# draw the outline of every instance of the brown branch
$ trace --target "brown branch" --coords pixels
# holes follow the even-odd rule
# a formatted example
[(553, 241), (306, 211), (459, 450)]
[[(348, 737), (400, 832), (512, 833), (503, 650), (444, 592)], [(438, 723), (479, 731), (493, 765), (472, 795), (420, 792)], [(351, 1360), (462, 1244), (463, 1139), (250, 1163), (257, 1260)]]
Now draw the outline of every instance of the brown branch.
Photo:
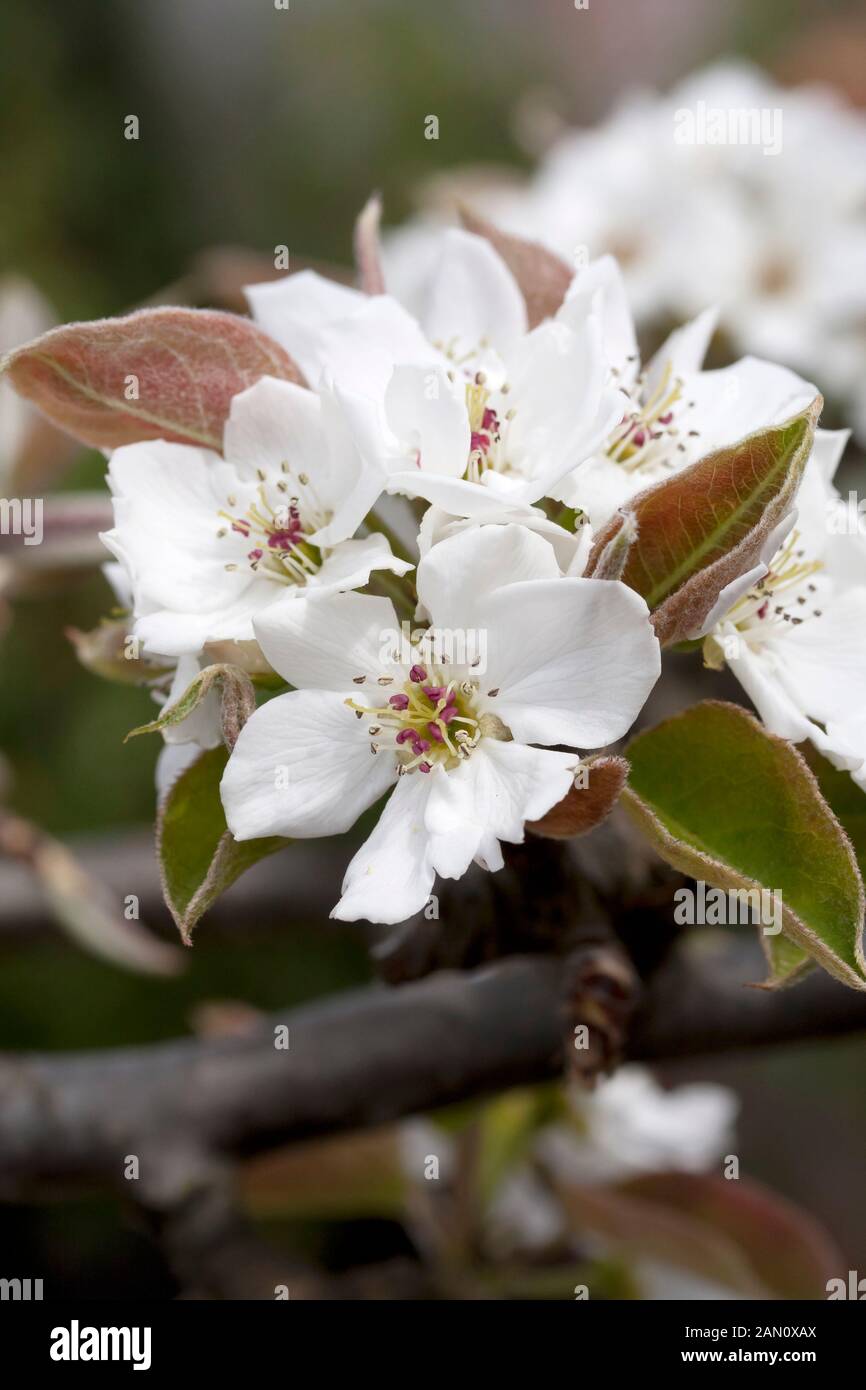
[[(163, 1162), (165, 1153), (188, 1147), (217, 1156), (252, 1153), (285, 1142), (386, 1122), (458, 1100), (555, 1076), (562, 1069), (570, 986), (567, 957), (514, 957), (473, 973), (442, 972), (398, 989), (372, 987), (264, 1020), (260, 1031), (246, 1038), (214, 1041), (188, 1040), (105, 1053), (5, 1056), (0, 1063), (0, 1195), (9, 1196), (37, 1183), (87, 1178), (122, 1184), (124, 1157), (137, 1153), (143, 1173)], [(650, 983), (630, 1037), (628, 1055), (638, 1059), (669, 1059), (756, 1045), (826, 1037), (866, 1028), (866, 998), (817, 973), (793, 989), (775, 994), (742, 988), (760, 972), (760, 954), (750, 943), (729, 941), (714, 955), (706, 951), (678, 954)], [(274, 1047), (274, 1028), (289, 1027), (289, 1050)]]
[(654, 1061), (701, 1056), (768, 1045), (819, 1040), (866, 1030), (866, 993), (842, 985), (818, 968), (796, 985), (776, 991), (755, 986), (766, 978), (766, 961), (755, 939), (746, 937), (732, 939), (704, 929), (685, 937), (663, 968), (653, 975), (643, 1006), (630, 1035), (629, 1054), (639, 1061)]
[[(236, 1200), (232, 1160), (288, 1142), (390, 1122), (446, 1104), (561, 1075), (567, 1060), (588, 1083), (622, 1057), (659, 1060), (866, 1029), (866, 999), (818, 973), (788, 992), (773, 994), (743, 987), (762, 973), (762, 956), (753, 940), (696, 932), (671, 949), (671, 881), (622, 837), (615, 819), (567, 847), (546, 840), (512, 850), (500, 875), (471, 875), (442, 896), (442, 923), (420, 919), (379, 940), (376, 955), (388, 978), (409, 982), (351, 992), (284, 1015), (260, 1016), (243, 1036), (194, 1039), (107, 1052), (0, 1056), (0, 1197), (13, 1199), (46, 1189), (96, 1183), (123, 1193), (157, 1237), (187, 1296), (271, 1299), (280, 1284), (296, 1298), (435, 1296), (420, 1266), (327, 1279), (284, 1251), (270, 1248), (249, 1224)], [(282, 918), (288, 889), (295, 917), (324, 915), (335, 876), (334, 845), (296, 845), (287, 863), (250, 876), (226, 897), (222, 912), (248, 922), (271, 896)], [(116, 844), (89, 852), (89, 866), (122, 892), (157, 892), (150, 845), (136, 838), (125, 855)], [(573, 1029), (587, 1024), (589, 1048), (573, 1048)], [(0, 902), (14, 900), (7, 871), (0, 873)], [(22, 912), (29, 889), (18, 879), (16, 911)], [(622, 937), (648, 979), (641, 987)], [(274, 1045), (279, 1029), (288, 1029), (289, 1049)], [(38, 922), (40, 905), (31, 899), (29, 922)]]

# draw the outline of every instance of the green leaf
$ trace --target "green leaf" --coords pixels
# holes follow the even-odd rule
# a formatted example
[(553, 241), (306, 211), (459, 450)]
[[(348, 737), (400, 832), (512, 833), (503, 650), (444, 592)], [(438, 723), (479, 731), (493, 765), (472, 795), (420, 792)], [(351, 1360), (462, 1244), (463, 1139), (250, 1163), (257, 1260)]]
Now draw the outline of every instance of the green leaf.
[(732, 446), (714, 452), (674, 476), (639, 493), (607, 522), (596, 538), (585, 573), (596, 575), (616, 536), (627, 524), (637, 524), (637, 537), (629, 547), (621, 575), (622, 581), (646, 598), (660, 642), (667, 647), (696, 635), (724, 587), (756, 565), (767, 538), (790, 510), (811, 446), (822, 401), (819, 396), (808, 408), (781, 425), (756, 432)]
[(866, 879), (866, 794), (854, 781), (849, 773), (837, 769), (810, 744), (805, 744), (799, 749), (816, 778), (823, 795), (851, 841), (862, 876)]
[[(866, 883), (866, 794), (854, 781), (849, 773), (837, 769), (808, 742), (799, 746), (799, 750), (816, 778), (822, 794), (850, 840), (856, 857), (861, 877)], [(805, 953), (792, 942), (778, 937), (767, 939), (771, 944), (768, 954), (771, 967), (779, 982), (787, 982), (811, 964)]]
[(227, 829), (219, 791), (220, 782), (228, 757), (227, 749), (217, 748), (205, 752), (177, 778), (161, 805), (157, 823), (157, 850), (165, 900), (185, 943), (190, 945), (193, 930), (203, 914), (224, 891), (255, 863), (292, 842), (276, 836), (238, 843)]
[[(866, 989), (866, 970), (862, 942), (864, 903), (863, 885), (850, 841), (820, 792), (817, 782), (795, 747), (765, 730), (752, 716), (738, 706), (711, 701), (696, 706), (633, 739), (626, 750), (632, 770), (621, 804), (667, 862), (681, 871), (726, 891), (765, 889), (781, 894), (783, 929), (789, 942), (849, 986)], [(806, 962), (785, 946), (771, 961), (773, 984), (781, 970), (790, 979)], [(773, 941), (761, 932), (762, 942)]]
[(783, 934), (761, 937), (770, 973), (766, 983), (770, 986), (779, 986), (795, 982), (799, 977), (812, 969), (815, 963), (806, 951)]

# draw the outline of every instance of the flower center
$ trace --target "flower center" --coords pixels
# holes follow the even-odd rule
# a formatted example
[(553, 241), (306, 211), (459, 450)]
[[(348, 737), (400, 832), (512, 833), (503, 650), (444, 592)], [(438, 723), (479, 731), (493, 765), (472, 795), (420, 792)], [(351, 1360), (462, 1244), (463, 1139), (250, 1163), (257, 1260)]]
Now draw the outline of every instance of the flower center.
[[(813, 606), (819, 589), (812, 578), (824, 568), (821, 560), (808, 560), (804, 549), (798, 547), (799, 533), (795, 528), (774, 558), (770, 571), (749, 590), (728, 613), (725, 621), (732, 623), (753, 649), (763, 641), (779, 635), (787, 625), (798, 626), (811, 617), (821, 617), (821, 609)], [(707, 665), (717, 665), (717, 640), (710, 634), (705, 640), (705, 660)]]
[[(400, 776), (415, 771), (428, 775), (437, 764), (450, 771), (469, 757), (483, 736), (511, 737), (504, 725), (494, 716), (478, 714), (474, 704), (479, 688), (478, 680), (450, 678), (439, 668), (414, 663), (399, 689), (389, 694), (384, 705), (368, 705), (349, 697), (345, 702), (358, 719), (370, 718), (371, 753), (390, 752), (396, 756)], [(397, 683), (399, 677), (381, 676), (376, 683), (385, 689)], [(367, 677), (354, 677), (355, 684), (365, 684)]]
[[(668, 361), (654, 387), (650, 390), (645, 372), (641, 373), (632, 387), (626, 388), (632, 405), (609, 438), (606, 451), (607, 457), (631, 472), (650, 465), (672, 468), (682, 461), (675, 456), (686, 452), (686, 445), (680, 436), (682, 432), (677, 422), (687, 410), (693, 408), (694, 402), (681, 403), (683, 384), (682, 378), (674, 376), (672, 366)], [(698, 437), (699, 431), (692, 429), (687, 432), (687, 437)]]
[[(458, 355), (458, 338), (447, 342), (435, 340), (433, 344), (455, 367), (447, 373), (452, 382), (458, 379), (455, 372), (465, 381), (465, 398), (471, 433), (469, 455), (463, 477), (470, 482), (481, 483), (486, 472), (495, 471), (506, 473), (512, 471), (507, 455), (506, 443), (509, 424), (514, 415), (514, 409), (506, 409), (501, 398), (508, 395), (510, 388), (506, 380), (493, 391), (486, 371), (476, 367), (479, 362), (491, 362), (490, 342), (483, 337), (477, 347)], [(495, 356), (492, 368), (494, 376), (501, 377), (501, 366)]]
[[(465, 387), (466, 406), (471, 430), (469, 458), (464, 476), (468, 481), (480, 483), (485, 472), (493, 470), (507, 473), (510, 469), (506, 454), (506, 439), (508, 426), (514, 415), (513, 409), (506, 410), (503, 416), (491, 403), (491, 392), (484, 372), (478, 370)], [(499, 388), (499, 395), (507, 395), (509, 389), (507, 383)]]
[[(227, 510), (221, 510), (218, 515), (224, 523), (217, 532), (219, 538), (237, 534), (252, 544), (245, 557), (247, 566), (255, 573), (287, 585), (305, 584), (320, 568), (324, 558), (323, 551), (307, 539), (328, 522), (330, 516), (321, 505), (306, 472), (293, 473), (289, 463), (281, 463), (282, 478), (270, 481), (263, 470), (258, 470), (259, 484), (255, 498), (242, 514), (236, 514), (237, 500), (233, 495), (227, 498)], [(242, 568), (239, 563), (226, 563), (226, 569), (232, 571)]]

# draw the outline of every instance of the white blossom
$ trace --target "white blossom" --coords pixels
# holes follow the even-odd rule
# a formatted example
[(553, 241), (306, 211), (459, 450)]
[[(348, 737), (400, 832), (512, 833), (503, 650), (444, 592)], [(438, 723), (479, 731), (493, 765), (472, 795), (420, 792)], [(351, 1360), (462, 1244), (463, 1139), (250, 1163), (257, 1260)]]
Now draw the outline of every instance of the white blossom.
[(600, 322), (589, 305), (579, 313), (561, 313), (528, 331), (525, 301), (509, 268), (485, 239), (453, 228), (442, 235), (419, 322), (388, 295), (368, 297), (307, 272), (247, 291), (260, 325), (289, 350), (312, 381), (331, 371), (337, 385), (353, 393), (342, 401), (353, 437), (372, 468), (388, 471), (387, 490), (426, 500), (457, 516), (486, 516), (501, 512), (502, 506), (527, 507), (550, 493), (555, 484), (602, 445), (628, 404), (611, 377), (603, 352)]
[(355, 594), (316, 598), (259, 616), (254, 629), (267, 660), (295, 689), (260, 706), (241, 732), (223, 778), (222, 795), (228, 826), (239, 841), (270, 834), (311, 837), (341, 833), (390, 788), (394, 789), (372, 833), (349, 865), (334, 917), (398, 922), (425, 907), (437, 873), (446, 878), (462, 877), (473, 860), (492, 871), (503, 865), (500, 842), (522, 842), (525, 821), (538, 819), (569, 792), (580, 756), (549, 747), (600, 748), (627, 732), (660, 672), (659, 650), (643, 600), (618, 582), (563, 577), (550, 542), (520, 525), (494, 525), (456, 533), (433, 547), (418, 566), (418, 598), (439, 633), (484, 632), (484, 664), (439, 660), (389, 651), (383, 640), (398, 629), (396, 613), (386, 599)]
[(224, 457), (206, 449), (161, 441), (137, 443), (117, 449), (110, 459), (109, 478), (114, 500), (115, 527), (102, 538), (126, 570), (133, 597), (134, 633), (142, 639), (146, 651), (173, 656), (199, 653), (207, 642), (252, 639), (254, 616), (316, 593), (363, 587), (376, 569), (402, 574), (413, 567), (394, 556), (382, 534), (355, 535), (381, 491), (383, 479), (361, 456), (346, 433), (343, 418), (330, 391), (318, 393), (266, 377), (234, 399), (224, 433)]
[(706, 659), (715, 667), (728, 663), (771, 731), (795, 743), (808, 739), (838, 767), (848, 770), (866, 788), (866, 648), (862, 639), (866, 626), (866, 526), (859, 511), (842, 500), (831, 482), (847, 440), (847, 432), (818, 431), (792, 515), (770, 538), (760, 564), (721, 593), (702, 630)]
[[(821, 377), (825, 390), (851, 402), (858, 430), (866, 430), (866, 120), (826, 87), (783, 88), (746, 63), (723, 63), (695, 73), (662, 96), (647, 90), (632, 91), (600, 125), (567, 133), (554, 144), (527, 185), (467, 188), (465, 176), (454, 175), (455, 196), (509, 231), (543, 243), (576, 268), (602, 253), (613, 253), (623, 267), (632, 304), (640, 325), (694, 317), (708, 304), (720, 305), (722, 328), (736, 351), (777, 360), (800, 372)], [(386, 280), (393, 294), (410, 306), (419, 303), (440, 232), (441, 214), (392, 233), (385, 246)]]

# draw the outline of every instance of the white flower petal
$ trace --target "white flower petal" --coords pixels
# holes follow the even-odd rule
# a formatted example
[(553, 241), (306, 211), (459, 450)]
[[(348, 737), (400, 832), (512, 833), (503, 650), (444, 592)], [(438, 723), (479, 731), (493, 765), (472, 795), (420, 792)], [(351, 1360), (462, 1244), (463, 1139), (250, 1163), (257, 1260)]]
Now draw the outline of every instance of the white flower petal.
[(481, 852), (490, 863), (492, 841), (523, 842), (525, 821), (538, 819), (566, 796), (572, 784), (577, 759), (575, 755), (485, 738), (461, 766), (449, 772), (432, 773), (425, 822), (431, 837), (430, 849), (433, 866), (442, 877), (459, 878)]
[(386, 488), (387, 492), (423, 499), (456, 516), (473, 517), (482, 520), (500, 515), (505, 504), (519, 507), (532, 505), (545, 491), (545, 480), (524, 479), (517, 477), (507, 479), (510, 486), (504, 491), (492, 485), (495, 481), (506, 481), (492, 472), (485, 474), (485, 484), (480, 484), (459, 478), (414, 469), (394, 472), (389, 477)]
[(311, 272), (302, 272), (272, 285), (255, 287), (247, 292), (256, 320), (295, 358), (312, 386), (317, 386), (324, 371), (340, 386), (381, 400), (395, 362), (440, 363), (441, 357), (429, 343), (414, 319), (389, 295), (368, 296), (333, 285)]
[(733, 365), (716, 371), (700, 372), (687, 379), (684, 391), (686, 398), (695, 402), (694, 409), (683, 415), (684, 424), (699, 431), (697, 446), (701, 454), (732, 444), (754, 431), (784, 422), (807, 407), (819, 393), (816, 387), (788, 369), (753, 357), (745, 357)]
[(309, 380), (317, 379), (322, 369), (321, 334), (331, 323), (349, 318), (363, 307), (366, 296), (359, 290), (339, 284), (313, 271), (303, 271), (275, 281), (246, 287), (245, 294), (254, 318), (263, 329), (289, 352)]
[(110, 586), (117, 605), (122, 608), (131, 610), (134, 604), (134, 598), (131, 583), (129, 570), (126, 562), (116, 561), (108, 561), (101, 566), (102, 573)]
[(485, 835), (475, 855), (475, 861), (480, 867), (489, 872), (498, 872), (504, 865), (504, 859), (500, 843), (494, 835)]
[(739, 643), (737, 657), (728, 657), (728, 665), (752, 701), (766, 726), (771, 732), (796, 743), (810, 738), (817, 728), (805, 717), (803, 712), (775, 677), (773, 663), (767, 659), (767, 653), (753, 650), (744, 643)]
[(382, 400), (395, 363), (400, 362), (439, 365), (442, 358), (426, 340), (415, 322), (396, 302), (384, 295), (369, 297), (362, 311), (347, 322), (334, 324), (323, 337), (322, 367), (339, 387)]
[(388, 424), (406, 454), (417, 454), (417, 466), (420, 470), (459, 478), (466, 470), (470, 447), (470, 427), (465, 401), (459, 397), (442, 368), (415, 366), (397, 366), (389, 382), (385, 396), (385, 411)]
[(363, 675), (373, 681), (383, 673), (382, 654), (390, 633), (399, 634), (398, 620), (390, 600), (374, 596), (345, 593), (311, 598), (307, 602), (283, 606), (278, 612), (262, 614), (255, 624), (255, 633), (266, 659), (289, 683), (299, 688), (352, 692), (354, 678)]
[(380, 497), (387, 478), (387, 472), (379, 449), (369, 450), (364, 447), (372, 429), (381, 437), (381, 409), (372, 401), (324, 383), (320, 391), (324, 437), (323, 453), (318, 466), (311, 469), (314, 486), (324, 508), (330, 515), (330, 521), (311, 534), (311, 542), (318, 547), (327, 547), (352, 536)]
[(386, 754), (372, 754), (366, 730), (345, 705), (343, 696), (324, 690), (301, 690), (276, 697), (259, 708), (243, 728), (222, 777), (221, 793), (227, 824), (238, 841), (270, 835), (304, 838), (334, 835), (348, 830), (363, 811), (373, 804), (396, 778), (396, 762)]
[(230, 641), (248, 641), (254, 639), (253, 620), (272, 605), (293, 599), (297, 593), (266, 579), (254, 579), (245, 584), (237, 598), (204, 612), (163, 609), (158, 608), (137, 617), (134, 630), (148, 654), (174, 656), (198, 652), (209, 642)]
[(626, 1066), (589, 1096), (576, 1093), (569, 1097), (581, 1132), (559, 1125), (545, 1131), (543, 1153), (562, 1179), (573, 1182), (608, 1182), (641, 1173), (673, 1170), (699, 1172), (710, 1168), (731, 1143), (738, 1102), (731, 1092), (714, 1084), (692, 1084), (665, 1092), (642, 1067)]
[(236, 466), (240, 477), (255, 481), (258, 469), (279, 476), (281, 463), (287, 462), (297, 471), (316, 471), (324, 450), (324, 436), (320, 398), (316, 392), (289, 382), (265, 377), (234, 397), (224, 429), (224, 452), (226, 460)]
[(781, 665), (781, 674), (788, 692), (811, 718), (822, 723), (843, 719), (852, 711), (862, 709), (866, 703), (866, 642), (862, 639), (866, 629), (866, 586), (844, 592), (822, 601), (821, 616), (809, 616), (799, 625), (791, 625), (782, 638), (773, 644)]
[(598, 748), (624, 735), (641, 709), (660, 672), (660, 652), (644, 600), (618, 581), (565, 578), (505, 586), (479, 605), (478, 622), (488, 631), (488, 661), (481, 693), (497, 688), (499, 695), (482, 701), (481, 707), (499, 715), (518, 742)]
[(362, 919), (374, 922), (393, 923), (403, 921), (422, 909), (430, 898), (435, 876), (430, 857), (429, 835), (423, 823), (432, 776), (411, 774), (400, 778), (380, 817), (376, 827), (349, 864), (342, 887), (342, 897), (331, 913), (332, 918), (349, 921)]
[(603, 348), (607, 362), (628, 379), (637, 375), (637, 341), (627, 293), (619, 266), (613, 257), (606, 254), (576, 273), (563, 304), (557, 314), (559, 320), (575, 330), (593, 313), (601, 321)]
[(594, 528), (600, 529), (616, 510), (657, 479), (647, 477), (646, 470), (629, 471), (605, 456), (599, 455), (577, 467), (551, 489), (551, 495), (570, 507), (582, 510), (588, 515)]
[(650, 361), (647, 368), (647, 383), (650, 393), (654, 388), (666, 366), (670, 365), (674, 374), (694, 373), (700, 370), (718, 321), (719, 311), (714, 307), (705, 310), (689, 322), (671, 333)]
[(312, 544), (323, 547), (348, 538), (354, 533), (382, 491), (386, 475), (382, 463), (363, 455), (351, 429), (356, 420), (353, 411), (372, 411), (374, 404), (324, 386), (318, 393), (287, 382), (265, 378), (234, 398), (224, 435), (225, 458), (237, 467), (239, 476), (254, 482), (261, 470), (279, 481), (283, 464), (290, 466), (292, 477), (309, 476), (309, 491), (329, 520), (309, 534)]
[(623, 393), (606, 385), (608, 369), (601, 345), (599, 322), (592, 316), (575, 331), (554, 320), (546, 320), (524, 338), (508, 364), (514, 414), (506, 430), (505, 445), (511, 467), (540, 482), (540, 489), (533, 501), (601, 447), (612, 429), (624, 415), (627, 403)]
[(376, 570), (385, 570), (402, 576), (414, 568), (412, 564), (394, 556), (385, 537), (378, 532), (368, 536), (341, 542), (328, 554), (317, 573), (311, 577), (304, 589), (289, 591), (298, 597), (320, 592), (343, 591), (364, 587), (369, 581), (371, 573)]
[(446, 878), (458, 879), (466, 872), (480, 846), (486, 830), (486, 806), (478, 804), (477, 793), (483, 754), (479, 748), (475, 755), (459, 767), (450, 771), (436, 767), (428, 777), (430, 784), (425, 813), (424, 823), (429, 835), (429, 857), (435, 872)]
[(418, 544), (422, 558), (434, 546), (456, 534), (490, 525), (518, 525), (524, 527), (545, 539), (552, 548), (561, 573), (579, 576), (583, 572), (592, 542), (591, 528), (584, 523), (577, 532), (569, 531), (548, 518), (545, 512), (539, 508), (529, 507), (518, 508), (500, 504), (498, 511), (483, 519), (457, 517), (436, 506), (429, 507), (424, 514), (418, 536)]
[(834, 765), (841, 770), (849, 771), (857, 784), (866, 790), (866, 708), (862, 707), (856, 711), (849, 711), (839, 719), (828, 721), (826, 731), (827, 746), (821, 749)]
[(795, 507), (775, 527), (763, 544), (758, 563), (744, 574), (725, 585), (699, 630), (689, 635), (691, 640), (701, 638), (712, 631), (738, 601), (768, 573), (769, 563), (796, 524), (798, 513)]
[(520, 581), (557, 579), (561, 575), (554, 550), (546, 540), (524, 526), (507, 524), (463, 530), (432, 547), (418, 567), (417, 584), (419, 600), (437, 627), (452, 628), (474, 626), (479, 604), (491, 593), (503, 585)]
[(832, 430), (816, 429), (809, 465), (816, 468), (825, 483), (831, 484), (851, 434), (850, 429)]
[(337, 318), (346, 317), (360, 308), (367, 296), (360, 290), (346, 286), (310, 270), (304, 270), (276, 280), (245, 287), (244, 292), (255, 320), (277, 341), (296, 324), (318, 327)]
[(580, 577), (584, 574), (594, 542), (593, 526), (585, 519), (573, 535), (576, 543), (572, 560), (563, 572), (569, 577)]
[(501, 356), (507, 354), (527, 330), (527, 316), (523, 297), (513, 276), (501, 258), (484, 238), (459, 229), (449, 229), (441, 239), (442, 253), (430, 286), (422, 322), (430, 342), (453, 345), (456, 358), (475, 351), (486, 339)]
[(169, 631), (168, 644), (150, 649), (168, 655), (197, 650), (201, 643), (182, 645), (171, 634), (171, 614), (190, 621), (213, 639), (238, 635), (221, 629), (225, 613), (253, 611), (258, 601), (250, 594), (260, 582), (245, 563), (232, 572), (225, 564), (243, 559), (246, 545), (242, 537), (229, 534), (221, 539), (216, 533), (226, 525), (219, 516), (233, 487), (243, 508), (245, 484), (238, 484), (234, 470), (209, 451), (158, 441), (126, 446), (113, 452), (108, 476), (114, 496), (115, 528), (102, 536), (106, 545), (125, 567), (134, 593), (136, 617), (162, 613)]

